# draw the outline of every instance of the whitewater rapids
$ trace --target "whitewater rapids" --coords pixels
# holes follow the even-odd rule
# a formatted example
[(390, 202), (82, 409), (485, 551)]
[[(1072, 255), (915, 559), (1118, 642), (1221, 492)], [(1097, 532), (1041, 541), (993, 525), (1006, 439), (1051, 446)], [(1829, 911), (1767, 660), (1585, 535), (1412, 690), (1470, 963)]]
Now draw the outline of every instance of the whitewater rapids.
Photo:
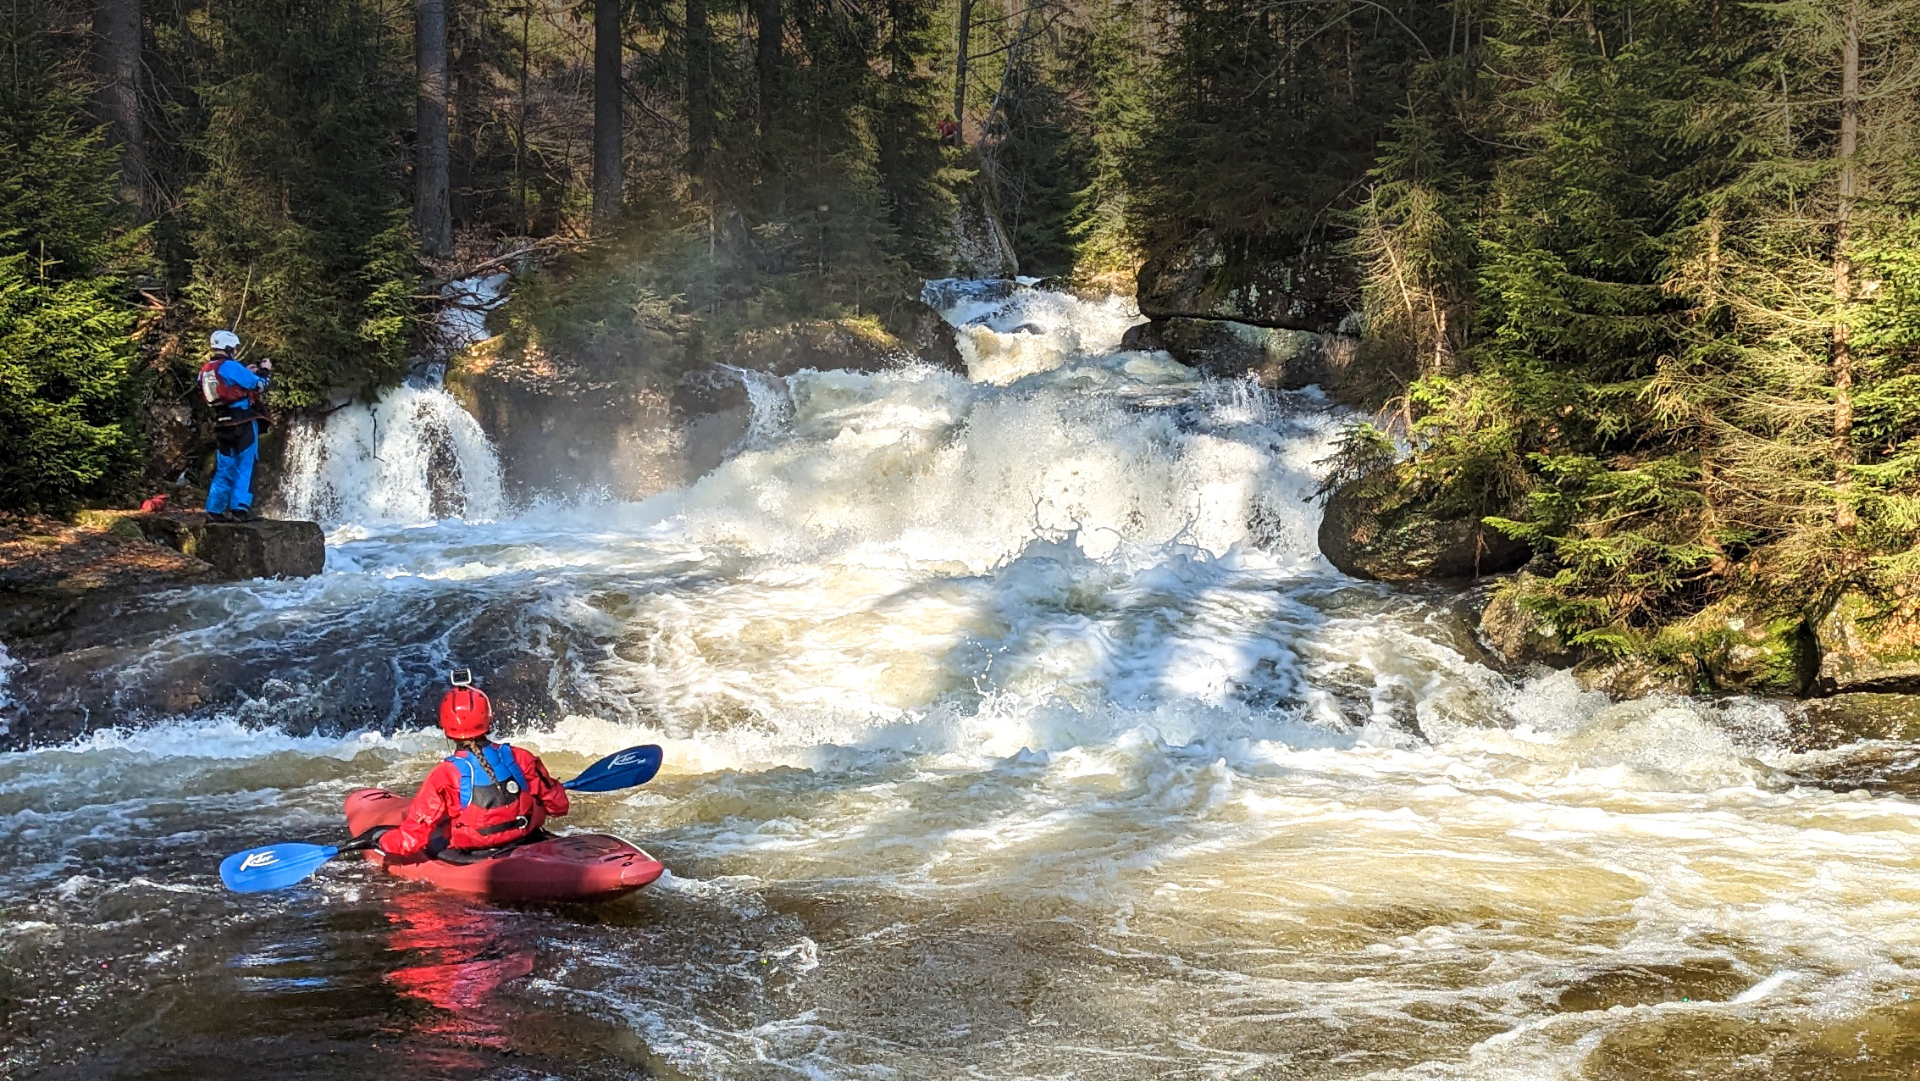
[[(754, 387), (755, 425), (726, 463), (691, 486), (628, 505), (559, 500), (510, 512), (493, 462), (431, 388), (412, 388), (317, 431), (300, 495), (328, 519), (328, 573), (309, 581), (208, 587), (154, 600), (168, 615), (102, 658), (134, 701), (188, 678), (208, 653), (244, 656), (258, 674), (231, 700), (103, 728), (73, 744), (0, 756), (0, 990), (7, 1076), (439, 1077), (1608, 1079), (1912, 1076), (1919, 1064), (1917, 808), (1903, 797), (1805, 783), (1856, 750), (1794, 753), (1778, 706), (1662, 699), (1612, 703), (1558, 675), (1515, 683), (1481, 665), (1447, 594), (1413, 595), (1340, 577), (1317, 554), (1312, 490), (1340, 419), (1312, 391), (1280, 397), (1118, 346), (1136, 316), (1126, 302), (951, 284), (946, 297), (969, 371), (808, 372)], [(635, 792), (579, 799), (573, 825), (631, 836), (673, 872), (639, 897), (588, 914), (494, 909), (335, 866), (300, 891), (241, 899), (218, 888), (217, 855), (269, 839), (326, 837), (351, 787), (412, 784), (445, 746), (416, 712), (440, 669), (476, 657), (539, 703), (513, 735), (564, 773), (635, 742), (667, 746), (664, 776)], [(460, 490), (436, 493), (427, 460), (450, 445)]]

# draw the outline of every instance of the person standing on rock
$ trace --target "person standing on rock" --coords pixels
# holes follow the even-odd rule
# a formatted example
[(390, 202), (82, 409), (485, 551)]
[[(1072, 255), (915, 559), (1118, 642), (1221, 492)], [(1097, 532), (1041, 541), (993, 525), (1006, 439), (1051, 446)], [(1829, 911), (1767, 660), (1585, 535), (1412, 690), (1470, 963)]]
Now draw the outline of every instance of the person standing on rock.
[(208, 521), (248, 521), (252, 499), (251, 485), (262, 413), (260, 401), (269, 380), (262, 372), (271, 372), (271, 359), (263, 359), (256, 367), (243, 364), (234, 356), (241, 343), (236, 333), (222, 329), (209, 336), (213, 356), (202, 367), (198, 376), (202, 395), (214, 412), (216, 464), (205, 505)]

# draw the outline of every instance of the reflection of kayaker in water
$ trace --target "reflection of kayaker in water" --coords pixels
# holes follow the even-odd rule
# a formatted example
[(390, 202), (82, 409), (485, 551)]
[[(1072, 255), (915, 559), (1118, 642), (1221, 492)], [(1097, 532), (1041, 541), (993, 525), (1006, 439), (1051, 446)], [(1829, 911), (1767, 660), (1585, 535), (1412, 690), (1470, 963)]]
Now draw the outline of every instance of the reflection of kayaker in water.
[(566, 789), (553, 779), (540, 759), (530, 752), (488, 739), (491, 722), (490, 704), (484, 693), (473, 687), (469, 670), (459, 669), (439, 707), (439, 725), (456, 746), (453, 754), (431, 770), (410, 804), (400, 825), (378, 837), (379, 850), (394, 857), (436, 856), (448, 848), (459, 851), (496, 850), (538, 835), (547, 817), (567, 815), (570, 801)]
[(403, 994), (443, 1011), (445, 1015), (414, 1026), (416, 1032), (502, 1050), (508, 1048), (508, 1012), (500, 1006), (496, 993), (505, 983), (528, 976), (536, 966), (536, 951), (521, 932), (497, 913), (475, 909), (469, 902), (432, 891), (401, 892), (388, 901), (388, 947), (397, 962), (385, 977), (387, 983)]

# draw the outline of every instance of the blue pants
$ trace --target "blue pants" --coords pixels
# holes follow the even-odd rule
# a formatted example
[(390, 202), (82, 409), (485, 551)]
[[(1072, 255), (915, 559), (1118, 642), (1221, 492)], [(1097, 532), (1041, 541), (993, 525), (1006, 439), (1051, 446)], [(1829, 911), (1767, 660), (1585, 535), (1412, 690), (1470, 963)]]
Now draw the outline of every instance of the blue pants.
[(219, 514), (238, 509), (249, 509), (252, 501), (251, 480), (259, 446), (256, 439), (237, 452), (217, 451), (214, 476), (209, 488), (205, 509), (210, 514)]

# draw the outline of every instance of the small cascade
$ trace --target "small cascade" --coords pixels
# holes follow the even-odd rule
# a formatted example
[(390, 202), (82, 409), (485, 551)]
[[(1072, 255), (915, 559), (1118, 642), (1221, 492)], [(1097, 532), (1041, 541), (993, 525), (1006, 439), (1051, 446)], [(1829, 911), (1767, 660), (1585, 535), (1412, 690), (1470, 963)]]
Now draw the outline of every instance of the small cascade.
[(485, 432), (442, 385), (446, 357), (485, 338), (485, 315), (503, 302), (508, 275), (500, 274), (454, 281), (441, 290), (449, 302), (436, 322), (434, 357), (403, 385), (386, 390), (374, 403), (354, 403), (319, 420), (303, 422), (291, 430), (279, 498), (285, 515), (336, 525), (351, 523), (417, 524), (445, 519), (488, 520), (501, 518), (507, 510), (498, 455)]
[(289, 443), (287, 472), (280, 495), (290, 516), (335, 524), (350, 522), (419, 523), (454, 517), (470, 520), (499, 518), (506, 508), (498, 458), (483, 429), (442, 386), (409, 384), (387, 390), (375, 403), (353, 405), (293, 431)]

